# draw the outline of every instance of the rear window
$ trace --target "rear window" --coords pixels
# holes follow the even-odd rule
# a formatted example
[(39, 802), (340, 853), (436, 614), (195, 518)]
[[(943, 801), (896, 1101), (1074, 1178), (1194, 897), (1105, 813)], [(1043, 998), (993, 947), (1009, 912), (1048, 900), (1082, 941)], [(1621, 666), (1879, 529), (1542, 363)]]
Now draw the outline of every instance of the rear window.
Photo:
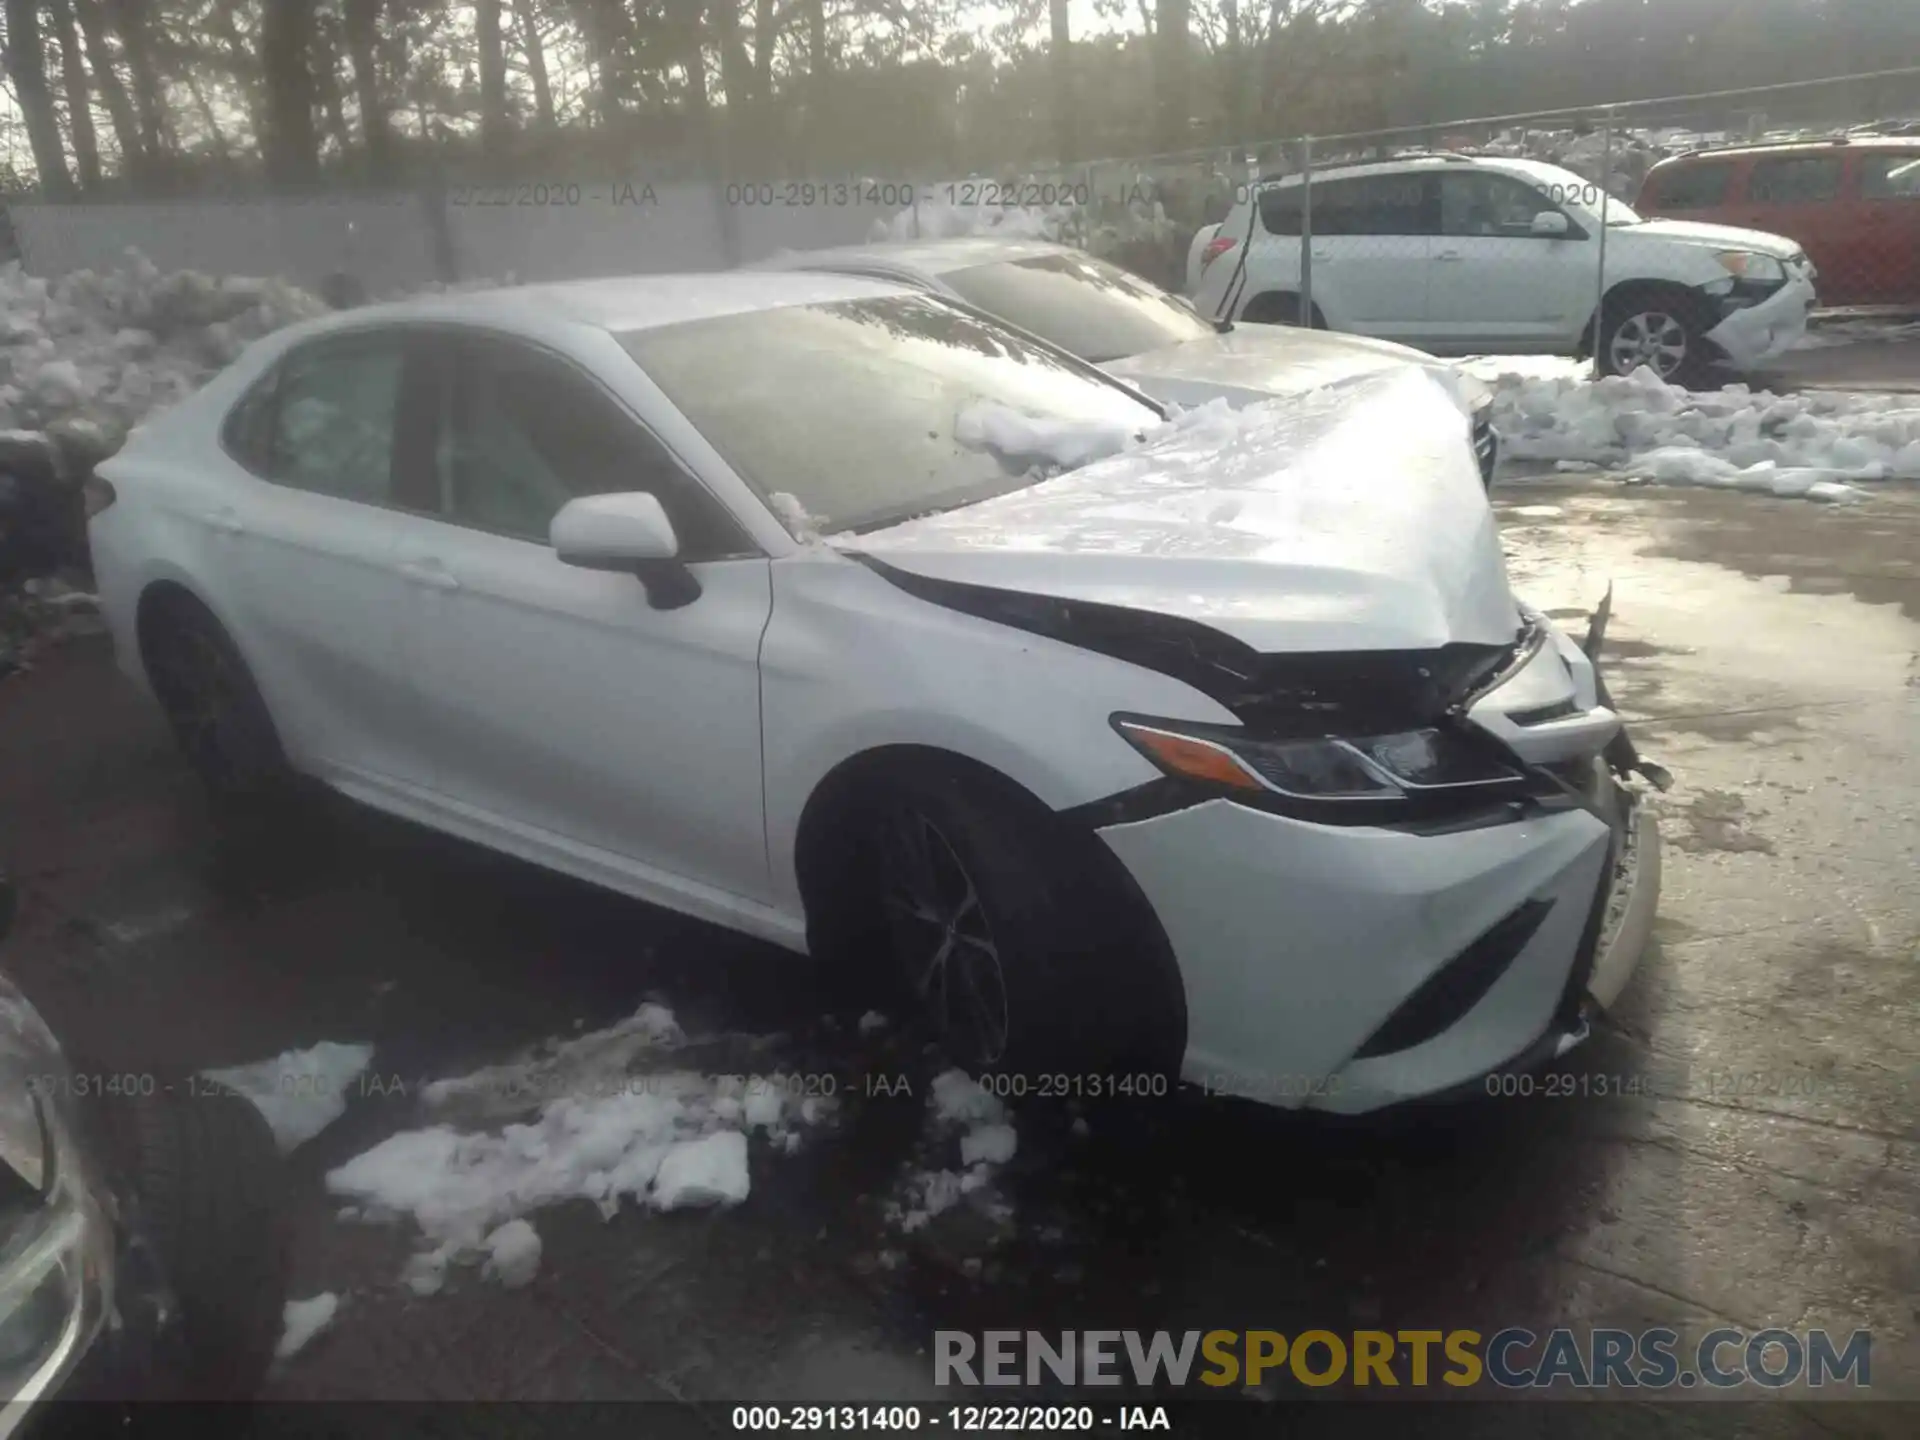
[(1710, 208), (1726, 202), (1735, 168), (1731, 161), (1693, 163), (1658, 172), (1650, 178), (1651, 204), (1670, 209)]
[(1805, 156), (1763, 159), (1755, 162), (1749, 176), (1747, 199), (1754, 203), (1793, 204), (1816, 203), (1833, 199), (1838, 195), (1843, 161), (1837, 156)]
[(947, 273), (942, 279), (965, 300), (1096, 364), (1216, 334), (1214, 328), (1166, 292), (1112, 265), (1089, 256), (1048, 254), (1016, 262), (996, 262)]
[(1041, 419), (1130, 430), (1155, 424), (1161, 413), (1094, 370), (1008, 328), (935, 296), (895, 296), (748, 312), (619, 334), (620, 343), (738, 473), (767, 500), (781, 492), (795, 497), (822, 532), (876, 528), (926, 513), (971, 504), (1037, 483), (1029, 466), (959, 442), (954, 431), (959, 413), (977, 404), (999, 405)]
[(1860, 189), (1862, 197), (1868, 199), (1920, 199), (1920, 151), (1909, 154), (1863, 156), (1860, 162)]

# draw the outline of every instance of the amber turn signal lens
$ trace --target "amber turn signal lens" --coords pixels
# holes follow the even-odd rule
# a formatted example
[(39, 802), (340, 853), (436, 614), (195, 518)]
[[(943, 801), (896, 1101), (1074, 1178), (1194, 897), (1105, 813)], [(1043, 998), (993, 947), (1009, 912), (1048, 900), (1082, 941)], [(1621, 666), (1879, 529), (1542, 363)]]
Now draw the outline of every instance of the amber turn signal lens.
[(1123, 722), (1119, 727), (1125, 735), (1170, 772), (1198, 780), (1248, 790), (1259, 790), (1264, 788), (1242, 765), (1223, 749), (1202, 741)]

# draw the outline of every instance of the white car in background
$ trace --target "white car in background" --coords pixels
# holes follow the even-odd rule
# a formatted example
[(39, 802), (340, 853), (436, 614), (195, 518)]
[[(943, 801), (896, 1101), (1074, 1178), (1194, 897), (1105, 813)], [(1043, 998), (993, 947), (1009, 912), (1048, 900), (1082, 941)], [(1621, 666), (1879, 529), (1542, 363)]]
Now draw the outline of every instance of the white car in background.
[[(1703, 223), (1644, 219), (1621, 200), (1606, 199), (1604, 302), (1600, 303), (1601, 191), (1568, 169), (1525, 159), (1439, 154), (1316, 171), (1310, 189), (1312, 326), (1403, 342), (1442, 356), (1487, 353), (1590, 355), (1598, 307), (1602, 366), (1608, 374), (1626, 374), (1644, 365), (1674, 384), (1700, 384), (1718, 362), (1750, 369), (1782, 354), (1801, 338), (1815, 300), (1815, 270), (1798, 243), (1776, 234)], [(1295, 176), (1248, 188), (1222, 224), (1202, 230), (1190, 250), (1190, 289), (1198, 312), (1215, 318), (1300, 324), (1303, 181)]]
[(150, 686), (216, 798), (247, 813), (285, 796), (296, 772), (392, 813), (844, 967), (868, 967), (920, 1001), (954, 1057), (980, 1072), (1072, 1077), (1084, 1095), (1157, 1093), (1172, 1075), (1275, 1104), (1359, 1111), (1465, 1084), (1563, 1051), (1620, 992), (1646, 938), (1658, 882), (1654, 835), (1625, 785), (1626, 740), (1588, 655), (1510, 594), (1494, 518), (1444, 388), (1412, 367), (1245, 411), (1181, 417), (1056, 348), (933, 293), (843, 276), (734, 273), (636, 278), (459, 294), (359, 309), (271, 334), (189, 401), (142, 426), (89, 484), (90, 536), (101, 602), (122, 666)]
[(1156, 399), (1190, 407), (1221, 397), (1235, 408), (1411, 366), (1429, 371), (1455, 394), (1469, 420), (1469, 436), (1484, 480), (1490, 484), (1497, 461), (1498, 437), (1491, 422), (1492, 396), (1485, 384), (1451, 366), (1406, 346), (1354, 336), (1306, 333), (1267, 323), (1202, 320), (1187, 301), (1084, 251), (1041, 241), (970, 237), (920, 241), (884, 242), (781, 254), (752, 268), (813, 271), (865, 276), (947, 294), (1009, 322), (1125, 380)]

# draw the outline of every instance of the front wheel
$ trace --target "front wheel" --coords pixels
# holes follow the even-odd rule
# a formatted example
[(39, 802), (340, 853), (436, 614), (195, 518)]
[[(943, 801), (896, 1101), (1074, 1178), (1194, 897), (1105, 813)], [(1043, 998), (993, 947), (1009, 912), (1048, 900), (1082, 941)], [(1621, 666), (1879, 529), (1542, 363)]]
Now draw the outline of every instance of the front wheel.
[(1628, 375), (1644, 367), (1669, 384), (1692, 388), (1705, 381), (1711, 361), (1705, 336), (1706, 318), (1697, 303), (1677, 295), (1646, 293), (1610, 300), (1602, 313), (1601, 368), (1606, 375)]
[(1149, 942), (1157, 927), (1102, 869), (1092, 838), (1064, 832), (1049, 812), (1024, 813), (1012, 798), (960, 774), (907, 774), (872, 797), (863, 831), (861, 874), (883, 977), (917, 1008), (953, 1058), (970, 1071), (1047, 1075), (1177, 1071), (1184, 1044), (1184, 999), (1173, 963)]

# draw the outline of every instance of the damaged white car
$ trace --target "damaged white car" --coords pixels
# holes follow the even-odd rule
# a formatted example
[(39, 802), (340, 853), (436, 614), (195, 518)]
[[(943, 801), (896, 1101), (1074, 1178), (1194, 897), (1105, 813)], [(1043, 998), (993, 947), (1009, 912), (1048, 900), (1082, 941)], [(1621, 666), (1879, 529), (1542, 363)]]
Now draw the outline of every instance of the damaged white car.
[(955, 1056), (978, 1071), (1061, 1078), (1084, 1093), (1183, 1079), (1273, 1103), (1358, 1111), (1447, 1090), (1564, 1050), (1619, 993), (1652, 921), (1656, 843), (1621, 776), (1635, 762), (1587, 653), (1516, 602), (1455, 400), (1419, 371), (1391, 373), (1236, 412), (1220, 404), (1178, 416), (1064, 352), (936, 295), (848, 276), (740, 273), (651, 277), (456, 295), (360, 310), (270, 336), (189, 403), (142, 428), (95, 482), (90, 530), (102, 604), (126, 670), (149, 683), (217, 796), (264, 805), (298, 772), (394, 813), (896, 984), (919, 998)]

